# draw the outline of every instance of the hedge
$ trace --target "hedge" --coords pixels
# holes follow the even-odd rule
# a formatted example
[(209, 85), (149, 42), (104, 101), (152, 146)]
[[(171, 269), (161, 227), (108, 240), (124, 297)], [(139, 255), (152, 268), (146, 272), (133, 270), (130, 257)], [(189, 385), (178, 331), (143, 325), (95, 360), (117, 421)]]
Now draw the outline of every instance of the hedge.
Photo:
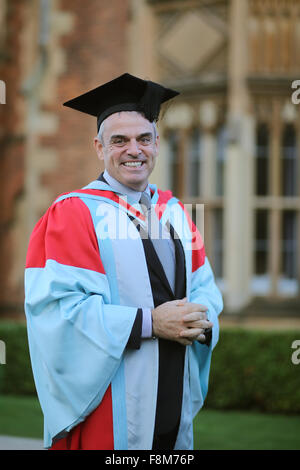
[(33, 378), (30, 360), (27, 336), (27, 330), (24, 324), (8, 322), (0, 322), (0, 340), (4, 341), (6, 348), (6, 364), (0, 366), (0, 393), (4, 394), (25, 395), (31, 395), (36, 393)]
[[(292, 363), (291, 356), (294, 351), (291, 347), (293, 341), (300, 340), (300, 331), (285, 331), (279, 332), (261, 331), (241, 329), (226, 329), (220, 331), (220, 339), (213, 353), (208, 394), (205, 405), (206, 408), (223, 409), (253, 409), (267, 412), (286, 413), (300, 413), (300, 366)], [(0, 322), (0, 339), (6, 343), (6, 365), (0, 365), (0, 393), (4, 394), (25, 395), (36, 395), (30, 362), (27, 338), (26, 326), (22, 324)]]
[(300, 331), (263, 331), (239, 329), (224, 329), (220, 334), (219, 342), (213, 352), (209, 388), (205, 406), (217, 409), (254, 409), (267, 412), (294, 413), (300, 413), (300, 365), (293, 364), (292, 355), (295, 350), (291, 347), (293, 342), (300, 339)]

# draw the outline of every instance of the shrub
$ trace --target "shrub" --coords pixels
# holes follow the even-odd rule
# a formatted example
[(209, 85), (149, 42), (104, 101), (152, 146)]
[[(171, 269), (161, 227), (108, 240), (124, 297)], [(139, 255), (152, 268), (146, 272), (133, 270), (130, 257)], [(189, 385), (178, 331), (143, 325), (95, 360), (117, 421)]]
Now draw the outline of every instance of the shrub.
[(35, 388), (31, 366), (28, 346), (26, 325), (18, 323), (8, 322), (0, 322), (0, 339), (4, 341), (6, 346), (6, 365), (0, 365), (0, 392), (4, 394), (10, 394), (19, 395), (17, 394), (28, 395), (35, 394)]
[(300, 365), (293, 365), (291, 358), (293, 351), (291, 345), (295, 339), (300, 339), (300, 331), (293, 331), (273, 332), (239, 329), (224, 329), (220, 334), (220, 340), (213, 353), (209, 389), (206, 403), (206, 407), (221, 409), (255, 409), (268, 412), (300, 413)]
[[(300, 365), (294, 365), (290, 359), (294, 350), (290, 348), (295, 339), (300, 339), (300, 331), (287, 331), (277, 332), (236, 329), (232, 328), (221, 330), (219, 343), (213, 352), (209, 388), (205, 408), (226, 409), (254, 409), (267, 412), (290, 413), (300, 413)], [(4, 394), (23, 395), (32, 395), (36, 394), (30, 361), (26, 328), (25, 324), (6, 322), (0, 322), (0, 339), (6, 343), (6, 365), (0, 365), (0, 392)]]

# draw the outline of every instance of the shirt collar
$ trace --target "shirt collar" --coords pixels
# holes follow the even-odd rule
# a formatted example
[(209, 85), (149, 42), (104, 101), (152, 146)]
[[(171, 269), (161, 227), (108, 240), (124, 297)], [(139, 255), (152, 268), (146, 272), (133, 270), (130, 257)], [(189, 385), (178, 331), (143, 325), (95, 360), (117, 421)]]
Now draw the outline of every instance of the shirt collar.
[[(103, 175), (108, 184), (116, 191), (128, 197), (132, 203), (138, 203), (140, 200), (142, 192), (141, 191), (137, 191), (121, 183), (110, 175), (106, 169), (105, 168)], [(148, 184), (144, 192), (145, 192), (151, 196), (149, 184)]]

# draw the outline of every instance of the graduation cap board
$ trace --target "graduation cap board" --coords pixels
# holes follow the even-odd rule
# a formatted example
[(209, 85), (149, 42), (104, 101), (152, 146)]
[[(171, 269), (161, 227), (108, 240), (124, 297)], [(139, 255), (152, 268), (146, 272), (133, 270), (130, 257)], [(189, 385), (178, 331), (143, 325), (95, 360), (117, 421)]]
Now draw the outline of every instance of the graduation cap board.
[(111, 114), (122, 111), (137, 111), (143, 113), (147, 119), (151, 122), (158, 120), (161, 104), (178, 95), (178, 92), (151, 81), (141, 79), (126, 73), (117, 78), (64, 103), (63, 105), (90, 115), (97, 117), (97, 127), (98, 131), (103, 120), (107, 118)]

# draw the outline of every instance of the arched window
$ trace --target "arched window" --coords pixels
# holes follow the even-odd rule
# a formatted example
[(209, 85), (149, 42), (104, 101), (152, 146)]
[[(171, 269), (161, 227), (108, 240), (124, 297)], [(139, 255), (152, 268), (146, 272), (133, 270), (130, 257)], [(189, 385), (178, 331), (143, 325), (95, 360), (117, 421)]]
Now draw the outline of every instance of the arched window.
[(268, 249), (268, 243), (269, 239), (268, 234), (268, 210), (261, 209), (256, 211), (255, 223), (256, 239), (255, 252), (256, 250), (255, 265), (255, 270), (257, 275), (262, 275), (267, 273), (268, 269), (267, 259)]
[(253, 292), (257, 295), (266, 295), (270, 290), (270, 274), (268, 271), (268, 253), (270, 240), (269, 237), (269, 211), (264, 209), (257, 209), (255, 212), (255, 240), (254, 277), (252, 281), (252, 286)]
[(191, 197), (196, 197), (201, 195), (201, 180), (200, 176), (201, 166), (201, 139), (200, 132), (198, 128), (193, 128), (190, 134), (188, 150), (187, 173), (187, 181), (188, 195)]
[(214, 218), (213, 223), (214, 232), (213, 237), (214, 235), (213, 258), (213, 262), (214, 272), (217, 279), (223, 279), (223, 239), (224, 235), (223, 224), (223, 209), (219, 208), (213, 211)]
[(179, 142), (180, 137), (179, 135), (179, 131), (174, 129), (175, 130), (170, 130), (167, 136), (168, 144), (169, 157), (170, 167), (169, 165), (170, 174), (169, 179), (170, 177), (169, 184), (170, 188), (173, 194), (177, 194), (180, 186), (180, 170), (179, 147), (180, 149)]
[[(257, 126), (256, 139), (256, 197), (257, 205), (255, 211), (255, 268), (253, 280), (253, 292), (257, 295), (265, 295), (291, 297), (298, 295), (299, 291), (299, 213), (297, 209), (297, 197), (299, 193), (297, 140), (296, 127), (290, 123), (285, 123), (278, 141), (278, 126), (272, 121), (271, 126), (275, 125), (270, 133), (267, 125), (262, 123)], [(275, 152), (270, 152), (273, 147)]]
[(224, 193), (224, 174), (225, 154), (227, 142), (227, 136), (226, 127), (227, 126), (223, 125), (219, 127), (217, 134), (217, 141), (216, 164), (216, 195), (221, 197)]
[(266, 196), (269, 192), (269, 180), (268, 176), (269, 170), (269, 127), (264, 123), (262, 123), (257, 126), (256, 135), (256, 176), (255, 180), (256, 188), (256, 195), (261, 196)]
[(281, 187), (283, 196), (297, 196), (297, 170), (298, 172), (297, 163), (297, 146), (296, 131), (294, 125), (288, 124), (284, 127), (282, 136), (281, 169)]
[(282, 235), (282, 253), (283, 257), (282, 262), (282, 273), (286, 278), (291, 279), (297, 279), (297, 219), (297, 215), (296, 211), (287, 210), (283, 212)]

